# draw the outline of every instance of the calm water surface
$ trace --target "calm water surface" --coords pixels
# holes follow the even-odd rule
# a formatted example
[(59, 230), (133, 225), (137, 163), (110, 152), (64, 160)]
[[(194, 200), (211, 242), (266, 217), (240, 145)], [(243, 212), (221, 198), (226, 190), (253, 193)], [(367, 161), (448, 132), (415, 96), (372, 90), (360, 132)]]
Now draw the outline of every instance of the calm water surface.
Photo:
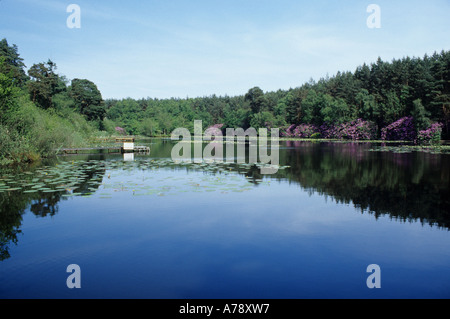
[[(375, 144), (284, 142), (280, 146), (280, 169), (276, 175), (261, 175), (258, 167), (250, 165), (196, 164), (175, 164), (169, 159), (173, 141), (156, 139), (150, 143), (151, 155), (135, 155), (132, 161), (124, 160), (123, 155), (99, 155), (60, 157), (50, 163), (21, 171), (5, 170), (0, 172), (0, 298), (322, 298), (450, 298), (450, 156), (419, 152), (403, 153), (381, 152)], [(81, 267), (81, 289), (68, 289), (66, 267), (75, 263)], [(366, 270), (371, 263), (381, 266), (381, 289), (369, 289), (365, 283), (369, 275)]]

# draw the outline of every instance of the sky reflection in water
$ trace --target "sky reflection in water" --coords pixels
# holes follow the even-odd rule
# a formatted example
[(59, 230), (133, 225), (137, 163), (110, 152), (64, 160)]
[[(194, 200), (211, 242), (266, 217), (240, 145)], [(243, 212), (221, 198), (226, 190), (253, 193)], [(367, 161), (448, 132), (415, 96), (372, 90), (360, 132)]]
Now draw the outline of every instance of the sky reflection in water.
[[(449, 176), (449, 156), (419, 153), (396, 154), (377, 151), (367, 144), (288, 143), (280, 149), (280, 163), (286, 167), (274, 176), (260, 176), (257, 168), (244, 165), (177, 166), (165, 159), (171, 143), (153, 143), (151, 157), (136, 156), (134, 162), (123, 162), (119, 156), (87, 161), (79, 157), (60, 159), (60, 163), (38, 168), (32, 174), (18, 173), (11, 183), (22, 184), (22, 190), (0, 192), (2, 237), (2, 250), (8, 254), (0, 264), (0, 298), (449, 298), (450, 294)], [(66, 266), (74, 263), (81, 266), (82, 288), (71, 290), (66, 287)], [(377, 263), (382, 269), (382, 289), (367, 289), (366, 266)], [(25, 193), (36, 178), (34, 186), (44, 184), (38, 192)]]

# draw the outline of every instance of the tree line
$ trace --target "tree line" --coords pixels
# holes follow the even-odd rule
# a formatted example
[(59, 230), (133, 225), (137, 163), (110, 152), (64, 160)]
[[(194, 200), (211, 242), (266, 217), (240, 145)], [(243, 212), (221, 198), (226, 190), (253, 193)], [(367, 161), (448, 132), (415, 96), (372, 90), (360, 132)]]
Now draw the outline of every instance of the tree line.
[[(357, 67), (355, 71), (339, 72), (333, 76), (309, 81), (296, 88), (267, 92), (258, 87), (250, 88), (246, 94), (234, 96), (208, 96), (192, 98), (172, 98), (168, 99), (146, 98), (104, 99), (96, 84), (87, 79), (73, 79), (69, 81), (65, 76), (57, 73), (57, 64), (51, 60), (34, 64), (27, 71), (16, 45), (10, 45), (5, 38), (0, 43), (0, 132), (5, 138), (0, 143), (1, 157), (44, 155), (54, 148), (63, 145), (68, 146), (83, 143), (89, 135), (101, 133), (114, 134), (121, 132), (133, 135), (156, 136), (168, 136), (176, 127), (184, 127), (193, 131), (194, 120), (202, 120), (205, 127), (223, 123), (223, 128), (276, 127), (285, 129), (294, 125), (338, 125), (361, 119), (373, 123), (378, 129), (378, 138), (383, 128), (404, 117), (412, 117), (417, 128), (424, 130), (433, 123), (441, 123), (443, 128), (443, 138), (449, 138), (450, 114), (450, 51), (445, 51), (421, 58), (406, 57), (388, 62), (379, 59), (375, 62)], [(23, 151), (13, 151), (13, 145), (22, 147)]]
[(311, 124), (319, 126), (325, 123), (336, 125), (360, 119), (373, 122), (379, 129), (378, 138), (381, 134), (381, 129), (403, 117), (412, 116), (418, 129), (426, 129), (431, 123), (438, 122), (442, 124), (444, 137), (449, 139), (450, 109), (450, 51), (443, 51), (423, 58), (413, 58), (407, 57), (387, 62), (378, 59), (375, 63), (361, 65), (353, 72), (338, 72), (335, 76), (323, 78), (317, 81), (311, 80), (299, 87), (273, 92), (264, 92), (258, 87), (251, 88), (245, 95), (231, 97), (214, 95), (206, 97), (179, 99), (110, 99), (105, 101), (107, 119), (124, 128), (131, 134), (140, 134), (152, 136), (161, 134), (166, 135), (179, 126), (192, 129), (194, 119), (203, 120), (204, 125), (224, 124), (223, 128), (274, 127), (285, 128), (293, 124)]
[(85, 79), (74, 79), (70, 82), (62, 75), (57, 74), (57, 65), (50, 60), (32, 65), (27, 71), (16, 45), (9, 45), (6, 39), (1, 39), (0, 45), (0, 165), (35, 161), (43, 157), (47, 157), (55, 153), (57, 148), (86, 145), (89, 139), (100, 131), (105, 115), (104, 102), (100, 92), (94, 83)]

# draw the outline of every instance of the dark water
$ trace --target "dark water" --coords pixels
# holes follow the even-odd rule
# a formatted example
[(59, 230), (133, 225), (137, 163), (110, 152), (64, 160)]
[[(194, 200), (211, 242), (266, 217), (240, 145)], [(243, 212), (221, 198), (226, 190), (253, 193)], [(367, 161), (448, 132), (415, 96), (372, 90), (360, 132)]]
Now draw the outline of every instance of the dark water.
[[(124, 161), (122, 155), (85, 155), (59, 158), (46, 165), (31, 167), (23, 171), (4, 170), (0, 174), (0, 298), (338, 298), (450, 298), (450, 156), (419, 152), (403, 153), (381, 152), (372, 144), (283, 142), (280, 148), (280, 169), (276, 175), (261, 175), (258, 166), (231, 164), (176, 164), (169, 160), (173, 142), (166, 140), (153, 140), (150, 155), (135, 155), (133, 161)], [(69, 289), (66, 284), (68, 276), (67, 265), (78, 264), (81, 270), (81, 289)], [(367, 266), (379, 264), (381, 288), (369, 289), (366, 283), (368, 277)]]

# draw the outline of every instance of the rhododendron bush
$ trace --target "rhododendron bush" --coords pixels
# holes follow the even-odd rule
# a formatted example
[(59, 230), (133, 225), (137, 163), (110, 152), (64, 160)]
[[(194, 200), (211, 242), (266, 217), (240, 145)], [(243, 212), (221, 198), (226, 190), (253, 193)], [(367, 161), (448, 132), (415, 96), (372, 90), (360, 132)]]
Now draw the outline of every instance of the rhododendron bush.
[(414, 124), (413, 117), (404, 117), (392, 123), (386, 127), (382, 129), (381, 135), (381, 139), (384, 140), (407, 141), (415, 141), (417, 134)]
[(419, 131), (418, 133), (416, 142), (419, 144), (437, 144), (441, 141), (442, 126), (444, 126), (440, 123), (433, 123), (428, 129)]
[(319, 127), (311, 124), (292, 125), (284, 130), (281, 130), (281, 136), (286, 137), (292, 137), (307, 138), (319, 136), (323, 138), (332, 139), (370, 140), (376, 138), (377, 128), (373, 122), (358, 119), (354, 121), (338, 125), (328, 124), (324, 124)]
[[(378, 128), (374, 122), (358, 119), (353, 121), (336, 125), (327, 123), (318, 126), (310, 124), (292, 125), (284, 129), (280, 130), (280, 136), (285, 137), (311, 138), (338, 139), (361, 140), (372, 140), (377, 139)], [(436, 144), (440, 142), (441, 138), (443, 125), (440, 123), (434, 123), (428, 129), (418, 131), (414, 124), (414, 119), (411, 115), (407, 117), (403, 117), (385, 127), (381, 131), (381, 139), (393, 141), (410, 141), (419, 144)]]

